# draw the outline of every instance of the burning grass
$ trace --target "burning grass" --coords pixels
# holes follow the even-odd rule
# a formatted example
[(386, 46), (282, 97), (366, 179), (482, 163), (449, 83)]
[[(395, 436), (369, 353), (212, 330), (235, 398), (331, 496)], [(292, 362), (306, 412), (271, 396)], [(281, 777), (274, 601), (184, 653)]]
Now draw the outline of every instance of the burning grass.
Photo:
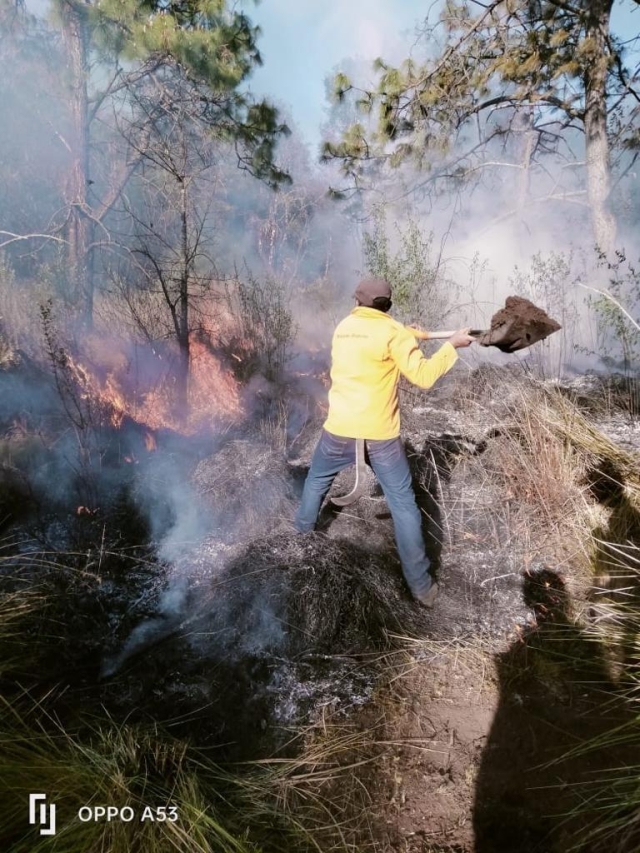
[[(234, 362), (226, 344), (223, 329), (203, 320), (191, 331), (188, 344), (188, 377), (182, 377), (181, 366), (185, 353), (180, 351), (174, 335), (164, 327), (127, 325), (117, 310), (98, 320), (93, 331), (79, 338), (72, 319), (54, 311), (51, 302), (44, 300), (36, 312), (31, 301), (29, 324), (12, 307), (9, 313), (15, 340), (6, 343), (19, 353), (18, 357), (2, 358), (2, 332), (0, 328), (0, 373), (19, 377), (34, 369), (49, 377), (73, 426), (110, 427), (119, 429), (127, 418), (155, 430), (165, 428), (191, 434), (216, 423), (240, 420), (245, 414), (241, 383), (233, 370)], [(229, 315), (219, 310), (228, 326), (233, 322)], [(207, 307), (215, 317), (216, 300)]]
[[(231, 372), (209, 347), (194, 337), (190, 347), (189, 408), (187, 417), (176, 409), (176, 400), (174, 371), (177, 353), (169, 346), (153, 348), (133, 344), (111, 337), (91, 339), (84, 347), (84, 354), (76, 357), (66, 356), (65, 364), (82, 400), (101, 406), (112, 426), (119, 429), (126, 416), (153, 429), (173, 429), (189, 435), (212, 422), (241, 418), (243, 413), (240, 385)], [(118, 358), (108, 357), (105, 352), (120, 354)]]

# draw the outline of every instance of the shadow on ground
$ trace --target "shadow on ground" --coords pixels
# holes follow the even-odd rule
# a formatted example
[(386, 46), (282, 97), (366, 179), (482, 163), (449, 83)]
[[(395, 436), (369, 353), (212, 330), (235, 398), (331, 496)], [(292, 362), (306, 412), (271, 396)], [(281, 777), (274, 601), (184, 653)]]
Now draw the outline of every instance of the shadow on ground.
[(554, 571), (544, 570), (524, 576), (524, 599), (535, 615), (535, 623), (505, 652), (496, 657), (500, 692), (499, 703), (481, 760), (476, 787), (473, 818), (476, 853), (565, 853), (593, 816), (583, 811), (571, 814), (589, 796), (597, 779), (628, 757), (613, 749), (584, 751), (582, 747), (630, 719), (630, 715), (615, 698), (615, 689), (609, 679), (599, 644), (586, 636), (570, 617), (570, 603), (562, 580)]
[(640, 518), (637, 493), (628, 487), (623, 472), (609, 460), (601, 460), (599, 464), (589, 475), (591, 492), (609, 512), (607, 523), (594, 531), (595, 552), (593, 557), (595, 586), (591, 616), (607, 640), (607, 651), (611, 665), (623, 680), (631, 675), (635, 681), (639, 666), (638, 636), (640, 632)]

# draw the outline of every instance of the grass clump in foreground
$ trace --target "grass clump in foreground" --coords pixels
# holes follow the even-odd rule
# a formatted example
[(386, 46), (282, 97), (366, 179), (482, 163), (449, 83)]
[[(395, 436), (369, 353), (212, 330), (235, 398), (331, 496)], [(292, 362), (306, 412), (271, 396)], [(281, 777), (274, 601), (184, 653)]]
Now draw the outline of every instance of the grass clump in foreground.
[[(601, 588), (592, 609), (592, 619), (588, 629), (595, 640), (604, 641), (612, 657), (621, 700), (629, 712), (630, 720), (579, 746), (569, 755), (582, 755), (591, 758), (599, 754), (616, 755), (615, 766), (583, 782), (581, 795), (582, 803), (575, 812), (583, 818), (586, 828), (577, 841), (575, 849), (584, 853), (633, 853), (640, 849), (640, 764), (637, 757), (640, 750), (640, 715), (637, 710), (640, 697), (640, 544), (629, 538), (615, 543), (610, 535), (603, 539), (594, 536), (594, 550), (599, 571), (606, 567), (609, 583), (613, 578), (614, 586)], [(613, 522), (614, 530), (618, 525), (614, 511)], [(629, 520), (628, 507), (623, 510)]]
[[(350, 763), (366, 733), (341, 732), (322, 738), (315, 731), (297, 734), (296, 758), (248, 762), (242, 765), (220, 766), (207, 751), (171, 736), (160, 728), (118, 723), (99, 706), (98, 694), (51, 682), (46, 673), (46, 649), (58, 625), (51, 622), (59, 591), (52, 582), (29, 586), (28, 579), (4, 577), (5, 592), (0, 592), (0, 648), (2, 652), (0, 721), (0, 850), (18, 853), (218, 853), (297, 853), (355, 850), (355, 828), (349, 822), (360, 814), (346, 794), (353, 780)], [(39, 827), (28, 825), (29, 797), (33, 793), (43, 793), (56, 808), (56, 835), (40, 836)], [(79, 820), (79, 809), (102, 807), (128, 808), (127, 819)], [(174, 806), (178, 820), (162, 819), (162, 811), (169, 817)], [(42, 567), (54, 572), (48, 561)]]
[[(191, 757), (187, 745), (152, 732), (117, 725), (106, 718), (83, 735), (66, 731), (60, 726), (44, 726), (35, 719), (42, 708), (35, 706), (26, 713), (23, 701), (12, 707), (5, 703), (3, 716), (5, 720), (0, 737), (0, 788), (2, 792), (3, 810), (0, 819), (0, 834), (6, 849), (19, 853), (54, 850), (58, 853), (79, 853), (83, 851), (159, 853), (163, 851), (242, 853), (259, 849), (228, 827), (220, 816), (221, 792), (229, 784), (223, 773), (208, 762)], [(51, 837), (39, 837), (38, 830), (27, 825), (28, 795), (34, 792), (44, 792), (57, 809), (57, 834)], [(132, 809), (134, 816), (130, 822), (117, 820), (81, 821), (77, 815), (80, 807), (110, 806)], [(156, 816), (156, 808), (177, 807), (178, 821), (140, 820), (147, 805)]]
[[(340, 850), (353, 849), (340, 842), (341, 831), (319, 791), (336, 780), (336, 756), (328, 750), (311, 750), (303, 759), (251, 763), (234, 771), (217, 766), (205, 753), (160, 731), (116, 724), (107, 717), (80, 732), (69, 732), (49, 719), (47, 727), (36, 720), (43, 707), (35, 704), (27, 711), (24, 700), (12, 706), (5, 702), (3, 710), (4, 723), (0, 737), (0, 786), (3, 808), (0, 818), (0, 837), (4, 849), (17, 853), (86, 853), (93, 850), (102, 853), (169, 853), (274, 853), (282, 851)], [(29, 793), (44, 793), (57, 809), (57, 835), (40, 837), (38, 828), (27, 825)], [(79, 810), (109, 805), (124, 810), (129, 819), (79, 820)], [(332, 751), (349, 749), (350, 742), (336, 740)], [(294, 811), (305, 800), (305, 818), (295, 818)], [(333, 838), (329, 847), (321, 846), (317, 838)], [(163, 811), (170, 817), (177, 813), (177, 820), (162, 819)]]

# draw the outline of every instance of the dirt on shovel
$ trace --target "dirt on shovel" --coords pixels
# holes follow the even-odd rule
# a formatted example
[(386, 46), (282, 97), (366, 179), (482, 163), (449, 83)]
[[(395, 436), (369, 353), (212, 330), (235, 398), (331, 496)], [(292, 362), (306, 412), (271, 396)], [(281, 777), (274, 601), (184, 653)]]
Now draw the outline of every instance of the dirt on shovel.
[(505, 307), (494, 314), (491, 320), (490, 329), (479, 336), (477, 340), (482, 346), (495, 346), (504, 352), (511, 353), (527, 347), (546, 338), (553, 333), (561, 329), (561, 325), (547, 315), (546, 312), (525, 298), (517, 296), (508, 296), (505, 302)]

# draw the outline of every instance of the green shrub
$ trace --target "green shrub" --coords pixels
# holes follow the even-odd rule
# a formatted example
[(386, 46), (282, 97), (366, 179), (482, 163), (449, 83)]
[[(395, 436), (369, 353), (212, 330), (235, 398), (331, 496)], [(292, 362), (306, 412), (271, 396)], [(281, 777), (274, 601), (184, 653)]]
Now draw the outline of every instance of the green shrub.
[(380, 207), (374, 215), (371, 230), (363, 235), (363, 249), (367, 274), (386, 279), (391, 284), (396, 315), (404, 322), (416, 322), (432, 328), (439, 326), (450, 310), (458, 289), (455, 283), (446, 277), (440, 259), (434, 256), (434, 234), (423, 231), (416, 220), (409, 218), (405, 224), (395, 223), (398, 247), (394, 252), (387, 231), (386, 212)]
[(631, 264), (622, 252), (618, 252), (616, 261), (608, 262), (604, 258), (600, 258), (600, 267), (606, 268), (608, 276), (608, 288), (600, 294), (589, 298), (597, 319), (598, 331), (599, 354), (606, 366), (628, 375), (637, 375), (640, 371), (640, 270)]

